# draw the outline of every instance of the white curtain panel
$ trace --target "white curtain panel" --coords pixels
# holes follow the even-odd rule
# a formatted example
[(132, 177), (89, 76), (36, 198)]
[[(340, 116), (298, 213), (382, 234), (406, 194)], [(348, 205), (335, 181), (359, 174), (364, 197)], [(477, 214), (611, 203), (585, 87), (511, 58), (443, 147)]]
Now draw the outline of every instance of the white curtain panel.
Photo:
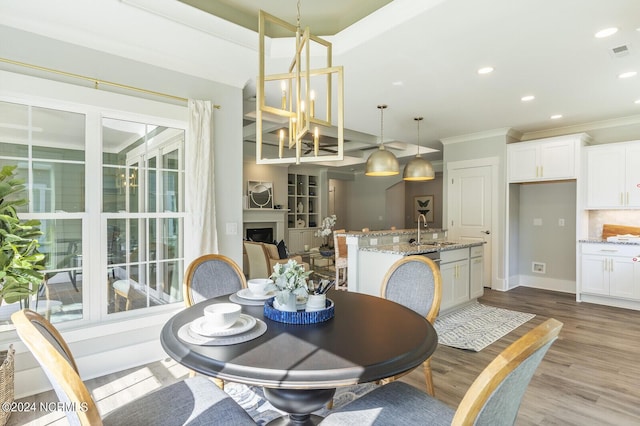
[(189, 100), (189, 128), (185, 153), (185, 204), (187, 215), (185, 223), (185, 267), (194, 259), (204, 254), (218, 253), (218, 245), (216, 227), (214, 180), (213, 122), (212, 115), (213, 105), (210, 101), (196, 100)]

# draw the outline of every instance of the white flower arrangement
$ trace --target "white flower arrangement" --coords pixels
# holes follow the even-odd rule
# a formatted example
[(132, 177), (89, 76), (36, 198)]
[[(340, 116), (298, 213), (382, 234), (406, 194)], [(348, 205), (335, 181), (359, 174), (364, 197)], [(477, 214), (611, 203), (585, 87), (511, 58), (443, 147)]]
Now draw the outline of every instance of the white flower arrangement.
[(316, 231), (315, 236), (320, 237), (327, 237), (331, 235), (337, 219), (336, 214), (325, 217), (322, 221), (321, 228)]
[(299, 264), (294, 260), (290, 259), (286, 264), (282, 264), (278, 263), (274, 265), (272, 274), (270, 278), (274, 282), (266, 287), (267, 291), (277, 291), (276, 300), (281, 304), (285, 304), (292, 293), (299, 297), (308, 297), (307, 279), (312, 271), (305, 271), (303, 266)]

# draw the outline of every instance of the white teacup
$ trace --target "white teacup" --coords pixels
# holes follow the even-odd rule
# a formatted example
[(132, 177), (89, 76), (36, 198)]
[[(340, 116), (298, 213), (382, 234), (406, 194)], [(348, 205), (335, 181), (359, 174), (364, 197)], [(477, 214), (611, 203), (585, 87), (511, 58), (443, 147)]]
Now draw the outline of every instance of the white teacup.
[(260, 279), (250, 279), (248, 282), (248, 287), (251, 293), (257, 296), (264, 296), (267, 292), (266, 287), (273, 282), (271, 279), (262, 278)]
[(205, 316), (207, 325), (216, 329), (220, 328), (221, 329), (228, 328), (234, 324), (239, 319), (241, 312), (241, 306), (234, 303), (218, 303), (209, 305), (204, 308), (204, 316)]

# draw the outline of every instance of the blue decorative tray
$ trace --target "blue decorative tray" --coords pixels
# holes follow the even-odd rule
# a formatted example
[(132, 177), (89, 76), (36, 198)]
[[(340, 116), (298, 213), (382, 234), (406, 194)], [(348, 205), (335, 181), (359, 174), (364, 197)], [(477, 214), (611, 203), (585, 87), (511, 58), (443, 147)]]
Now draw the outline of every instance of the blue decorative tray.
[(326, 299), (326, 308), (322, 310), (311, 312), (300, 310), (296, 312), (284, 311), (279, 310), (274, 307), (273, 304), (275, 297), (273, 297), (264, 302), (264, 315), (265, 317), (274, 321), (292, 324), (310, 324), (324, 322), (334, 317), (334, 302), (330, 299)]

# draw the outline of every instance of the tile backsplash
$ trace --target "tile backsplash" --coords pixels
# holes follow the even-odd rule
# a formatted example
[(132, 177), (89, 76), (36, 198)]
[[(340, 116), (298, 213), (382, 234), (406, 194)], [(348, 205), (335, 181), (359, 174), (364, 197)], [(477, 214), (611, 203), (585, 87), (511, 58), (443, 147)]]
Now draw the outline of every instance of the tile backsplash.
[(640, 227), (640, 210), (591, 210), (589, 213), (589, 239), (597, 239), (602, 237), (603, 224), (611, 224), (631, 226)]

